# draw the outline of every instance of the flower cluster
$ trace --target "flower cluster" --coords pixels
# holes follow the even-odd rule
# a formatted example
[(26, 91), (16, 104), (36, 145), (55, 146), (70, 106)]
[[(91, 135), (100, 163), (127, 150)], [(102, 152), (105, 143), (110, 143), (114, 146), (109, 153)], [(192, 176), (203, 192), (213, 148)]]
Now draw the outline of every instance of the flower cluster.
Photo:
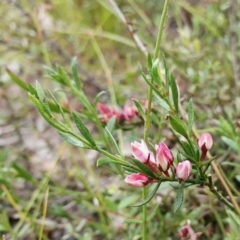
[[(159, 174), (163, 174), (168, 177), (170, 177), (170, 173), (169, 171), (171, 167), (176, 176), (180, 182), (184, 181), (189, 178), (191, 170), (191, 162), (187, 160), (182, 162), (178, 164), (176, 168), (173, 163), (174, 159), (173, 155), (170, 150), (165, 143), (161, 142), (155, 146), (156, 154), (149, 150), (145, 142), (142, 139), (141, 142), (136, 142), (131, 143), (132, 156), (143, 163), (149, 167), (154, 173)], [(149, 183), (154, 181), (154, 179), (151, 179), (143, 173), (133, 173), (125, 178), (125, 182), (130, 185), (137, 187), (144, 187)]]
[(101, 114), (101, 118), (102, 122), (108, 122), (112, 117), (116, 117), (117, 121), (121, 122), (133, 120), (135, 116), (138, 116), (138, 112), (136, 108), (133, 106), (125, 105), (122, 112), (113, 108), (109, 107), (102, 103), (98, 103), (97, 108), (100, 114)]
[[(155, 154), (151, 151), (143, 140), (142, 139), (140, 143), (136, 141), (131, 143), (131, 151), (134, 158), (140, 161), (144, 164), (148, 166), (156, 175), (163, 175), (169, 178), (171, 173), (177, 178), (180, 183), (187, 180), (191, 174), (192, 164), (188, 159), (178, 163), (176, 167), (174, 165), (174, 158), (172, 153), (168, 147), (164, 142), (160, 142), (155, 148), (156, 153)], [(156, 181), (156, 179), (151, 179), (143, 173), (133, 173), (125, 178), (126, 183), (132, 186), (139, 187), (143, 187), (152, 182)], [(198, 140), (198, 146), (202, 153), (200, 161), (203, 161), (206, 157), (207, 151), (211, 149), (213, 142), (212, 136), (208, 133), (203, 133)]]

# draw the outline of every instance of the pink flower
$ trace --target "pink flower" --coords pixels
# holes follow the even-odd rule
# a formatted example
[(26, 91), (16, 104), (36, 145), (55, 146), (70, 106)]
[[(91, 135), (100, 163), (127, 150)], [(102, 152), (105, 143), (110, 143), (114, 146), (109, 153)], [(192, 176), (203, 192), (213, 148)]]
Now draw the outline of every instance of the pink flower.
[(183, 238), (190, 237), (189, 240), (197, 240), (198, 238), (198, 237), (197, 233), (195, 233), (190, 224), (191, 224), (190, 220), (188, 220), (186, 225), (180, 228), (179, 233), (180, 237)]
[(104, 122), (108, 122), (111, 118), (115, 116), (118, 121), (124, 121), (125, 119), (124, 114), (123, 114), (120, 112), (114, 109), (109, 107), (102, 103), (98, 103), (97, 108), (100, 113), (101, 113), (102, 121)]
[(213, 144), (213, 140), (211, 134), (207, 133), (204, 133), (199, 137), (198, 141), (198, 145), (202, 152), (201, 161), (203, 161), (206, 157), (208, 150), (210, 150), (211, 149)]
[(133, 156), (137, 159), (143, 163), (147, 163), (150, 157), (150, 153), (146, 144), (143, 139), (142, 141), (141, 139), (141, 143), (140, 143), (136, 141), (135, 140), (132, 144), (131, 142), (131, 148)]
[(126, 120), (130, 120), (134, 118), (137, 114), (136, 108), (132, 106), (126, 105), (124, 107), (123, 113)]
[(176, 169), (176, 175), (180, 182), (183, 181), (187, 180), (189, 178), (191, 171), (192, 166), (190, 161), (188, 160), (186, 160), (178, 164), (177, 168)]
[(198, 144), (199, 148), (203, 151), (204, 150), (209, 150), (211, 149), (213, 144), (213, 140), (211, 134), (207, 133), (203, 133), (203, 135), (202, 133), (198, 140)]
[(160, 170), (164, 172), (167, 172), (170, 166), (173, 165), (173, 159), (174, 159), (172, 154), (168, 147), (167, 147), (165, 143), (161, 142), (160, 141), (159, 145), (156, 145), (156, 152), (157, 150), (156, 156), (156, 160)]
[(136, 187), (143, 187), (147, 185), (150, 181), (148, 177), (145, 175), (141, 173), (134, 173), (130, 175), (125, 178), (125, 182), (130, 185)]

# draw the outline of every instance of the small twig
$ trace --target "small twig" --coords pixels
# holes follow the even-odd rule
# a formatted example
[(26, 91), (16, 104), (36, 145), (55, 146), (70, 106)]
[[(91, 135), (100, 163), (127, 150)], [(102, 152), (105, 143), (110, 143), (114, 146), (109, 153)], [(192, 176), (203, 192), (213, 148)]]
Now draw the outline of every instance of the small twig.
[(113, 8), (115, 12), (121, 20), (125, 25), (129, 31), (133, 39), (140, 51), (144, 53), (144, 54), (146, 57), (148, 52), (145, 45), (141, 40), (136, 33), (136, 32), (133, 27), (129, 22), (126, 17), (122, 12), (116, 3), (115, 0), (108, 0), (108, 1), (111, 5)]
[(216, 186), (213, 185), (212, 176), (210, 173), (208, 176), (209, 183), (209, 187), (210, 191), (216, 195), (220, 201), (221, 201), (231, 209), (234, 210), (234, 206), (218, 191)]

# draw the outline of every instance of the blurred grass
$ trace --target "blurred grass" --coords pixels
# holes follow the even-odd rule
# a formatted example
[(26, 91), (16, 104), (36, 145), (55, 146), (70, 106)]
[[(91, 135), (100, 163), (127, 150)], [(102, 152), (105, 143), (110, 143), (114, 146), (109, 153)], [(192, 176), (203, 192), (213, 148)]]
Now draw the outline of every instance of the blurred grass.
[[(118, 18), (106, 0), (95, 1), (77, 0), (72, 1), (52, 0), (47, 3), (43, 1), (2, 1), (0, 3), (1, 28), (0, 39), (0, 81), (1, 85), (0, 122), (1, 131), (0, 166), (1, 200), (0, 233), (6, 233), (9, 239), (140, 239), (140, 225), (135, 223), (123, 223), (124, 219), (140, 220), (140, 209), (131, 207), (139, 200), (139, 191), (126, 186), (120, 176), (114, 176), (109, 168), (96, 168), (95, 163), (97, 156), (90, 152), (85, 152), (70, 146), (64, 147), (55, 131), (48, 127), (33, 108), (25, 93), (11, 82), (5, 71), (6, 66), (30, 84), (37, 80), (46, 88), (59, 90), (60, 86), (46, 79), (43, 66), (55, 66), (59, 64), (69, 71), (69, 64), (73, 56), (77, 56), (80, 66), (79, 70), (86, 94), (92, 100), (100, 90), (109, 90), (111, 97), (105, 94), (103, 101), (123, 106), (126, 101), (131, 102), (131, 98), (139, 98), (145, 101), (146, 86), (140, 76), (137, 65), (145, 63), (145, 58), (135, 45), (128, 30)], [(239, 152), (219, 138), (219, 133), (224, 134), (239, 145), (239, 63), (239, 22), (240, 14), (237, 10), (240, 4), (238, 0), (226, 1), (183, 1), (171, 2), (171, 4), (162, 46), (169, 65), (178, 82), (184, 107), (192, 97), (196, 110), (196, 126), (203, 131), (207, 129), (216, 135), (213, 154), (218, 156), (216, 162), (222, 166), (235, 193), (239, 198), (239, 178), (234, 177), (239, 173)], [(226, 211), (206, 189), (190, 189), (185, 198), (185, 205), (177, 214), (172, 213), (173, 194), (168, 186), (162, 186), (156, 198), (148, 206), (148, 211), (152, 220), (149, 226), (149, 239), (179, 239), (177, 229), (190, 219), (195, 230), (202, 233), (201, 239), (234, 239), (239, 225), (232, 212)], [(124, 0), (116, 2), (152, 54), (154, 46), (157, 27), (163, 5), (163, 1)], [(164, 116), (159, 120), (159, 128), (154, 126), (151, 133), (155, 142), (163, 138), (174, 146), (177, 140), (166, 127)], [(118, 138), (124, 150), (135, 137), (141, 138), (141, 132), (138, 128), (129, 133), (119, 133)], [(62, 104), (68, 104), (73, 108), (77, 108), (79, 103), (67, 93), (57, 91), (56, 95)], [(230, 127), (221, 118), (231, 118), (236, 131), (234, 134), (227, 134)], [(222, 165), (226, 160), (234, 165)], [(231, 232), (227, 231), (231, 223)]]

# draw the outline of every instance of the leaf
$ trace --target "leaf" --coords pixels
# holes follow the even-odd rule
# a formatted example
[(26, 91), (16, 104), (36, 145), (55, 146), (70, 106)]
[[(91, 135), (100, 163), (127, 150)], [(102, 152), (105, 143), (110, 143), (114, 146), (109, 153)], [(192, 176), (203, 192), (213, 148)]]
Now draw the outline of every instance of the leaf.
[(22, 80), (16, 75), (13, 73), (12, 72), (12, 71), (7, 68), (6, 69), (6, 70), (8, 74), (12, 80), (13, 81), (19, 86), (23, 89), (27, 91), (29, 90), (28, 88), (28, 84), (26, 83)]
[(159, 59), (156, 59), (153, 64), (152, 69), (152, 77), (155, 82), (160, 85), (162, 85), (162, 84), (159, 74)]
[(229, 138), (224, 136), (221, 137), (221, 138), (225, 144), (226, 144), (231, 148), (234, 150), (238, 151), (239, 153), (240, 149), (240, 148), (236, 142)]
[(122, 199), (119, 204), (118, 207), (119, 211), (121, 209), (123, 209), (131, 205), (135, 202), (136, 202), (137, 199), (139, 199), (139, 195), (137, 194), (134, 194), (127, 196), (123, 198)]
[(176, 191), (176, 199), (175, 199), (173, 207), (174, 213), (178, 211), (180, 208), (183, 202), (183, 198), (184, 194), (183, 185), (181, 185)]
[(102, 91), (98, 93), (94, 99), (93, 105), (95, 109), (99, 101), (100, 97), (106, 93), (106, 91)]
[(59, 135), (67, 142), (70, 144), (75, 146), (84, 148), (84, 146), (83, 142), (78, 139), (77, 138), (73, 136), (68, 133), (60, 132), (59, 130)]
[(85, 138), (92, 146), (92, 147), (96, 147), (96, 144), (92, 137), (92, 136), (87, 128), (80, 118), (78, 116), (76, 113), (72, 113), (73, 119), (77, 127), (80, 132)]
[(107, 127), (110, 133), (114, 133), (113, 132), (115, 128), (116, 120), (116, 116), (115, 116), (111, 117), (111, 118), (108, 122), (106, 127)]
[(135, 168), (132, 166), (124, 166), (123, 168), (126, 172), (131, 173), (138, 173), (139, 171), (139, 169)]
[(100, 166), (112, 163), (122, 165), (127, 167), (131, 167), (132, 166), (128, 163), (124, 161), (120, 160), (119, 161), (108, 158), (101, 158), (97, 160), (97, 167), (101, 167)]
[(192, 129), (194, 121), (194, 111), (192, 99), (190, 99), (188, 106), (188, 130), (191, 134), (192, 130)]
[(170, 108), (167, 102), (162, 98), (155, 93), (153, 93), (153, 99), (163, 108), (169, 112), (170, 110)]
[(41, 103), (34, 95), (31, 95), (30, 93), (28, 94), (30, 99), (33, 103), (38, 109), (38, 110), (44, 119), (52, 126), (62, 132), (69, 132), (69, 127), (58, 121), (54, 116), (47, 114)]
[(137, 108), (138, 112), (140, 115), (144, 120), (145, 122), (145, 117), (146, 119), (145, 114), (145, 110), (139, 102), (138, 100), (134, 100), (135, 105)]
[(172, 97), (175, 108), (177, 113), (178, 113), (178, 105), (179, 99), (178, 99), (179, 97), (177, 85), (175, 79), (173, 75), (171, 73), (170, 82), (171, 80), (171, 85), (170, 85), (171, 87)]
[(152, 75), (152, 58), (150, 53), (148, 53), (147, 62), (147, 66), (149, 75)]
[(47, 102), (45, 94), (39, 82), (37, 80), (36, 82), (36, 91), (39, 99), (42, 104), (43, 107), (47, 114), (48, 113), (50, 115), (51, 115), (51, 111)]
[(110, 144), (112, 144), (114, 148), (118, 155), (119, 153), (120, 157), (122, 155), (120, 150), (114, 138), (111, 133), (108, 129), (109, 128), (105, 127), (106, 132), (108, 136), (109, 141), (110, 139)]
[(162, 54), (164, 64), (165, 72), (166, 86), (166, 92), (169, 92), (169, 86), (171, 85), (171, 81), (169, 77), (169, 69), (168, 68), (166, 59), (164, 54)]
[(144, 205), (148, 203), (153, 198), (161, 184), (161, 182), (159, 182), (148, 197), (144, 200), (143, 201), (136, 204), (135, 207), (139, 207)]
[(71, 126), (69, 122), (65, 116), (64, 112), (60, 105), (57, 101), (55, 97), (51, 92), (51, 91), (48, 90), (49, 93), (53, 99), (59, 110), (62, 116), (64, 121), (66, 124), (67, 125), (71, 128)]
[(36, 182), (36, 179), (34, 177), (33, 178), (31, 174), (21, 167), (15, 163), (13, 163), (12, 167), (16, 170), (18, 177), (22, 178), (30, 182)]
[(149, 80), (143, 71), (140, 69), (141, 73), (141, 74), (146, 82), (152, 89), (153, 90), (159, 95), (161, 96), (161, 94), (160, 90), (153, 85)]
[(185, 137), (187, 139), (188, 139), (188, 135), (185, 127), (183, 124), (183, 123), (178, 117), (174, 116), (171, 115), (169, 118), (170, 119), (170, 123), (173, 129), (181, 135)]
[(132, 159), (133, 162), (135, 166), (137, 166), (140, 170), (142, 172), (151, 178), (155, 179), (156, 177), (152, 170), (146, 165), (140, 161), (136, 159)]
[(75, 84), (76, 88), (79, 90), (81, 90), (81, 82), (78, 74), (77, 61), (77, 57), (75, 57), (72, 59), (71, 66), (73, 77)]

